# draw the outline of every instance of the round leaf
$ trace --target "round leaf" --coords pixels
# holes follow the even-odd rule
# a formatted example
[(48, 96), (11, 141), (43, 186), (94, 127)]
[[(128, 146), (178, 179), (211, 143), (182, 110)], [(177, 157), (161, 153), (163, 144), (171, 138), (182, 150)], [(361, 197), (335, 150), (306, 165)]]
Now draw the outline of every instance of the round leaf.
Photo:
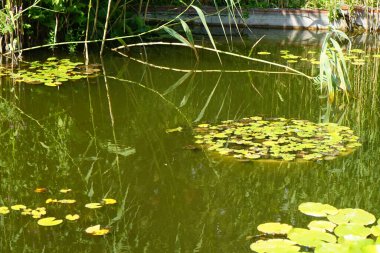
[(257, 228), (259, 231), (264, 233), (271, 234), (287, 234), (292, 228), (292, 226), (287, 224), (275, 223), (263, 223), (265, 224), (260, 224)]
[(340, 225), (338, 224), (354, 223), (364, 225), (368, 225), (373, 223), (377, 220), (376, 219), (374, 215), (368, 212), (361, 209), (357, 209), (348, 208), (344, 209), (340, 209), (336, 214), (327, 216), (328, 220), (329, 220), (334, 223)]
[(99, 203), (89, 203), (85, 205), (86, 208), (93, 209), (101, 208), (103, 206)]
[(105, 198), (104, 200), (103, 198), (103, 203), (106, 205), (110, 205), (115, 204), (118, 202), (114, 199), (110, 198)]
[(55, 217), (47, 217), (45, 218), (39, 219), (37, 223), (39, 224), (37, 225), (44, 226), (53, 226), (61, 224), (64, 221), (60, 219), (56, 219)]
[(371, 234), (371, 229), (362, 225), (358, 224), (341, 224), (335, 228), (334, 232), (337, 236), (344, 237), (349, 235), (362, 237), (365, 238), (370, 234)]
[(19, 205), (15, 205), (11, 206), (11, 209), (14, 210), (18, 211), (21, 210), (26, 209), (26, 206), (25, 205), (17, 204)]
[(372, 226), (371, 229), (371, 233), (375, 236), (377, 237), (380, 236), (380, 225), (375, 225), (377, 226)]
[(325, 232), (318, 231), (299, 228), (293, 228), (288, 234), (288, 238), (294, 242), (298, 243), (297, 244), (309, 247), (316, 247), (320, 245), (323, 242), (335, 243), (337, 238), (333, 235)]
[(334, 214), (338, 212), (338, 209), (330, 205), (326, 204), (319, 203), (315, 202), (307, 202), (300, 204), (298, 208), (300, 212), (301, 212), (307, 215), (317, 217), (325, 217), (328, 215)]
[(327, 231), (332, 232), (336, 226), (337, 225), (333, 223), (328, 221), (320, 220), (313, 220), (315, 221), (311, 221), (308, 225), (308, 228), (311, 230), (316, 230), (320, 231), (325, 232)]
[(278, 253), (285, 252), (290, 253), (295, 252), (299, 252), (300, 248), (300, 247), (295, 245), (295, 243), (289, 240), (285, 239), (271, 239), (267, 240), (260, 240), (255, 242), (250, 245), (250, 249), (253, 251), (260, 253)]
[(74, 214), (74, 215), (69, 214), (65, 216), (66, 219), (72, 221), (78, 220), (80, 217), (78, 214)]
[(317, 253), (352, 253), (350, 252), (350, 248), (348, 245), (332, 243), (321, 243), (321, 245), (316, 248), (314, 252)]

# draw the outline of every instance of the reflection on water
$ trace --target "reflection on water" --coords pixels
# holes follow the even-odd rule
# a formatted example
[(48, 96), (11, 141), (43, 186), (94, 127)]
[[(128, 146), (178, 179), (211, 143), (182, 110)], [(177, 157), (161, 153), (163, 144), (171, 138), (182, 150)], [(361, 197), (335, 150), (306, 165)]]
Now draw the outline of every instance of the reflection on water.
[[(319, 163), (242, 163), (223, 159), (202, 151), (185, 148), (193, 142), (190, 122), (216, 122), (256, 115), (302, 119), (318, 122), (324, 114), (325, 101), (317, 88), (305, 77), (282, 74), (248, 73), (182, 73), (149, 67), (110, 52), (103, 60), (106, 77), (100, 76), (86, 80), (73, 81), (57, 88), (19, 84), (15, 85), (7, 78), (1, 79), (0, 122), (1, 132), (0, 139), (0, 205), (24, 204), (33, 208), (45, 205), (46, 198), (70, 198), (78, 200), (74, 205), (55, 205), (47, 207), (49, 216), (62, 218), (67, 214), (77, 213), (82, 217), (76, 222), (67, 222), (55, 227), (40, 227), (35, 220), (15, 212), (0, 217), (0, 241), (2, 252), (217, 252), (248, 252), (250, 241), (245, 237), (258, 234), (255, 229), (258, 224), (268, 221), (284, 221), (296, 226), (305, 226), (306, 219), (296, 211), (298, 204), (307, 201), (319, 201), (339, 207), (360, 207), (378, 215), (380, 198), (376, 191), (380, 177), (378, 166), (379, 129), (377, 88), (378, 58), (361, 67), (351, 67), (354, 94), (348, 104), (333, 106), (330, 117), (332, 121), (339, 121), (352, 128), (361, 139), (364, 146), (350, 156)], [(182, 68), (192, 68), (196, 63), (191, 50), (166, 47), (150, 47), (145, 50), (133, 49), (128, 53), (137, 58), (145, 57), (154, 64)], [(307, 50), (318, 50), (316, 46), (287, 45), (283, 47), (269, 41), (258, 45), (257, 51), (267, 50), (272, 53), (266, 59), (278, 59), (279, 50), (286, 49), (298, 55)], [(223, 69), (246, 69), (275, 70), (274, 67), (223, 56)], [(201, 69), (221, 69), (219, 62), (213, 53), (200, 52), (201, 61), (197, 67)], [(117, 205), (97, 210), (85, 209), (84, 204), (99, 201), (104, 197), (117, 198)], [(85, 228), (99, 224), (110, 227), (112, 232), (104, 237), (91, 237), (84, 232)], [(310, 75), (317, 74), (317, 67), (304, 63), (291, 66)], [(235, 50), (248, 54), (250, 47), (245, 48), (235, 43)], [(166, 129), (171, 129), (182, 126), (182, 132), (166, 133)], [(61, 188), (72, 188), (68, 196), (58, 192)], [(46, 193), (34, 193), (36, 187), (48, 188)], [(44, 55), (30, 55), (31, 60)], [(362, 43), (357, 46), (367, 48)]]

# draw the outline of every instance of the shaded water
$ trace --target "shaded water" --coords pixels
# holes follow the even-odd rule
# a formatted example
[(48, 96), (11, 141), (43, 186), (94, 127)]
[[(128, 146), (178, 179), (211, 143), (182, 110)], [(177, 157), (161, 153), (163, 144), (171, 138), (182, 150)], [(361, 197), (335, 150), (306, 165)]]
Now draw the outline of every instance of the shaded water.
[[(106, 75), (67, 83), (57, 89), (38, 85), (13, 84), (9, 78), (1, 78), (0, 118), (1, 122), (0, 161), (0, 205), (24, 204), (29, 207), (48, 206), (48, 216), (62, 218), (67, 214), (79, 213), (81, 217), (77, 222), (66, 222), (56, 227), (40, 227), (34, 219), (14, 211), (0, 218), (0, 252), (250, 252), (248, 236), (257, 235), (256, 226), (265, 221), (280, 221), (303, 227), (308, 220), (296, 210), (303, 201), (318, 201), (341, 207), (360, 207), (380, 216), (380, 196), (378, 192), (380, 173), (378, 168), (379, 130), (377, 87), (378, 59), (373, 59), (363, 67), (349, 67), (355, 92), (349, 103), (332, 110), (330, 119), (351, 127), (360, 138), (364, 146), (353, 154), (336, 160), (316, 163), (243, 163), (224, 159), (202, 151), (189, 150), (183, 147), (193, 143), (191, 128), (193, 121), (211, 122), (257, 115), (303, 119), (317, 122), (324, 118), (326, 103), (316, 86), (304, 77), (286, 74), (248, 73), (181, 73), (148, 67), (110, 51), (102, 61)], [(139, 58), (147, 56), (150, 63), (180, 68), (192, 69), (196, 60), (190, 50), (170, 47), (150, 47), (145, 50), (133, 49), (127, 54)], [(285, 63), (279, 56), (279, 51), (285, 49), (296, 55), (305, 54), (309, 50), (318, 50), (318, 45), (293, 45), (274, 40), (258, 45), (257, 51), (268, 50), (273, 54), (259, 58)], [(241, 69), (280, 70), (265, 65), (223, 56), (223, 69)], [(221, 69), (218, 59), (214, 54), (202, 52), (198, 69)], [(110, 227), (112, 232), (104, 237), (93, 237), (84, 232), (85, 228), (98, 224)], [(83, 207), (86, 203), (99, 201), (105, 197), (115, 198), (119, 204), (92, 210)], [(316, 76), (318, 69), (309, 63), (301, 62), (290, 66)], [(44, 202), (49, 197), (60, 199), (76, 199), (78, 203), (70, 205), (58, 204), (48, 205)], [(233, 49), (247, 55), (254, 41), (246, 41), (247, 47), (236, 42)], [(167, 134), (166, 129), (183, 126), (183, 132)], [(26, 60), (44, 59), (43, 55), (27, 55)], [(34, 193), (36, 187), (47, 187), (46, 193)], [(58, 191), (67, 187), (73, 190), (65, 195)], [(364, 43), (358, 43), (356, 47), (368, 48)], [(141, 84), (126, 82), (121, 79), (133, 81)], [(94, 55), (93, 61), (101, 63)]]

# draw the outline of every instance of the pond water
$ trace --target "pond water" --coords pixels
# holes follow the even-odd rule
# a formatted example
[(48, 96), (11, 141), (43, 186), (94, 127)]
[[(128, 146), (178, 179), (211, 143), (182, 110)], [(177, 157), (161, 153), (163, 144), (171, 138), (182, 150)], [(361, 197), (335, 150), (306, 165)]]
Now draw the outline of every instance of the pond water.
[[(67, 82), (57, 88), (41, 85), (15, 84), (7, 77), (1, 78), (0, 118), (1, 122), (0, 147), (0, 206), (23, 204), (31, 208), (46, 207), (48, 215), (63, 219), (68, 214), (79, 214), (81, 219), (50, 227), (39, 226), (36, 220), (17, 211), (0, 216), (0, 252), (250, 252), (251, 236), (259, 235), (255, 227), (261, 223), (271, 221), (285, 222), (297, 226), (304, 226), (309, 220), (297, 211), (298, 204), (307, 201), (328, 203), (337, 207), (359, 207), (380, 216), (379, 124), (378, 77), (380, 59), (367, 57), (365, 66), (349, 66), (354, 93), (349, 102), (340, 101), (326, 113), (326, 99), (317, 87), (307, 78), (297, 75), (250, 72), (238, 73), (185, 73), (148, 66), (109, 51), (102, 61), (93, 55), (90, 61), (103, 64), (104, 72), (97, 77)], [(255, 115), (301, 119), (319, 122), (327, 119), (351, 127), (364, 145), (353, 154), (330, 161), (306, 163), (245, 163), (219, 157), (207, 152), (186, 148), (194, 142), (191, 126), (201, 123), (215, 123), (228, 119), (238, 119)], [(318, 67), (307, 62), (288, 63), (280, 57), (280, 50), (288, 50), (294, 54), (306, 56), (308, 51), (318, 51), (320, 40), (291, 44), (284, 33), (283, 38), (266, 40), (255, 48), (254, 55), (263, 59), (279, 62), (311, 75), (317, 75)], [(150, 63), (174, 68), (193, 69), (197, 61), (191, 50), (164, 46), (131, 49), (127, 54), (140, 59), (147, 58)], [(214, 53), (200, 51), (200, 60), (197, 69), (284, 71), (275, 67), (222, 55), (222, 67)], [(234, 40), (233, 50), (247, 55), (256, 39), (249, 38), (243, 43)], [(84, 233), (86, 228), (97, 224), (111, 229), (109, 234), (97, 237)], [(97, 209), (84, 208), (86, 203), (99, 202), (104, 198), (115, 198), (118, 203)], [(360, 36), (354, 46), (372, 54), (377, 53)], [(50, 56), (41, 51), (25, 55), (26, 61), (43, 60)], [(76, 199), (74, 204), (44, 203), (48, 199)], [(74, 57), (56, 53), (56, 57), (82, 61), (81, 56)], [(180, 127), (182, 132), (165, 133), (167, 129)], [(270, 55), (256, 55), (256, 51), (269, 51)], [(59, 193), (65, 187), (73, 190), (67, 193)], [(220, 39), (218, 47), (223, 48), (225, 41)], [(39, 193), (35, 192), (35, 188), (47, 188)]]

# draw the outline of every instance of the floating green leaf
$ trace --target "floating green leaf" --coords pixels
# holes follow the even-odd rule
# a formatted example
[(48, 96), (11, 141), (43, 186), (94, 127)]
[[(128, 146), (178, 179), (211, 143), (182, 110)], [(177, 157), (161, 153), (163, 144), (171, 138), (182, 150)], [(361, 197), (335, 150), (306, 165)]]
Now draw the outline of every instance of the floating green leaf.
[(10, 212), (9, 208), (5, 206), (1, 206), (0, 209), (0, 214), (4, 215), (9, 213)]
[(166, 129), (166, 133), (167, 133), (182, 132), (183, 128), (182, 127), (179, 127), (171, 129)]
[(109, 233), (109, 229), (107, 228), (101, 228), (101, 226), (100, 225), (97, 225), (89, 227), (85, 230), (86, 233), (97, 236), (105, 235)]
[(284, 253), (284, 252), (288, 253), (299, 252), (300, 248), (300, 247), (295, 245), (296, 243), (286, 239), (270, 239), (268, 240), (260, 240), (255, 242), (250, 245), (251, 250), (260, 253)]
[(368, 212), (361, 209), (357, 209), (348, 208), (344, 209), (339, 209), (339, 210), (336, 214), (327, 216), (328, 220), (336, 224), (341, 224), (352, 223), (364, 225), (368, 225), (373, 223), (377, 220), (376, 219), (374, 215)]
[(89, 203), (85, 205), (86, 208), (93, 209), (97, 209), (102, 207), (103, 206), (99, 203)]
[(80, 62), (72, 62), (68, 59), (62, 59), (60, 60), (55, 57), (49, 57), (45, 62), (41, 62), (37, 61), (29, 63), (24, 62), (21, 66), (22, 68), (18, 70), (13, 70), (7, 74), (17, 82), (22, 82), (30, 84), (43, 84), (47, 86), (55, 87), (60, 85), (64, 82), (70, 80), (75, 80), (89, 77), (89, 75), (97, 76), (95, 75), (101, 70), (95, 67), (98, 65), (84, 65)]
[(340, 237), (351, 236), (356, 236), (365, 238), (369, 235), (371, 234), (371, 229), (362, 225), (353, 223), (355, 224), (342, 224), (337, 226), (334, 231), (335, 234)]
[(78, 220), (80, 217), (78, 214), (74, 214), (74, 215), (69, 214), (65, 216), (65, 219), (72, 221)]
[(319, 247), (315, 249), (315, 253), (351, 253), (350, 248), (348, 245), (339, 244), (335, 243), (321, 243)]
[(45, 218), (39, 219), (37, 223), (39, 224), (37, 225), (44, 226), (55, 226), (60, 224), (64, 221), (60, 219), (56, 219), (55, 217), (47, 217)]
[(324, 232), (329, 231), (329, 232), (333, 232), (335, 227), (336, 227), (336, 224), (333, 223), (328, 221), (322, 220), (313, 220), (308, 224), (308, 228), (311, 230), (316, 230)]
[(321, 243), (325, 242), (334, 243), (336, 242), (336, 238), (334, 235), (324, 232), (299, 228), (293, 228), (288, 234), (288, 238), (294, 242), (295, 242), (300, 245), (308, 247), (316, 247), (320, 245)]
[(269, 234), (286, 234), (293, 228), (291, 225), (279, 223), (265, 223), (258, 226), (257, 229), (261, 232)]
[(328, 215), (332, 214), (336, 214), (338, 211), (338, 209), (330, 205), (326, 204), (319, 203), (315, 202), (307, 202), (299, 205), (298, 210), (307, 215), (313, 216), (316, 217), (325, 217)]
[(361, 144), (358, 141), (358, 137), (353, 135), (353, 131), (347, 127), (338, 125), (333, 123), (314, 123), (304, 120), (277, 118), (264, 119), (261, 117), (248, 117), (237, 121), (227, 120), (218, 125), (200, 124), (195, 130), (195, 143), (203, 146), (210, 151), (217, 151), (220, 155), (232, 156), (237, 159), (251, 160), (260, 159), (267, 159), (288, 161), (307, 160), (331, 160), (341, 155), (347, 154), (351, 152)]
[[(376, 253), (380, 252), (380, 242), (379, 237), (375, 242), (373, 238), (380, 234), (380, 225), (375, 225), (370, 228), (365, 226), (374, 223), (375, 219), (373, 215), (361, 209), (357, 209), (347, 208), (338, 210), (332, 206), (313, 202), (306, 202), (301, 204), (299, 209), (303, 211), (307, 214), (320, 215), (324, 216), (331, 211), (336, 213), (333, 215), (328, 215), (327, 219), (333, 219), (335, 223), (324, 220), (313, 220), (307, 225), (311, 230), (300, 228), (293, 228), (288, 232), (290, 225), (278, 223), (265, 223), (258, 226), (258, 230), (268, 234), (272, 234), (272, 239), (265, 240), (261, 239), (251, 244), (251, 250), (258, 252), (274, 252), (278, 253), (293, 252), (298, 252), (300, 247), (308, 252), (321, 253)], [(283, 235), (287, 233), (288, 240), (284, 240)], [(288, 246), (296, 246), (289, 249)], [(311, 211), (314, 207), (315, 211)], [(260, 238), (264, 237), (260, 234)]]

